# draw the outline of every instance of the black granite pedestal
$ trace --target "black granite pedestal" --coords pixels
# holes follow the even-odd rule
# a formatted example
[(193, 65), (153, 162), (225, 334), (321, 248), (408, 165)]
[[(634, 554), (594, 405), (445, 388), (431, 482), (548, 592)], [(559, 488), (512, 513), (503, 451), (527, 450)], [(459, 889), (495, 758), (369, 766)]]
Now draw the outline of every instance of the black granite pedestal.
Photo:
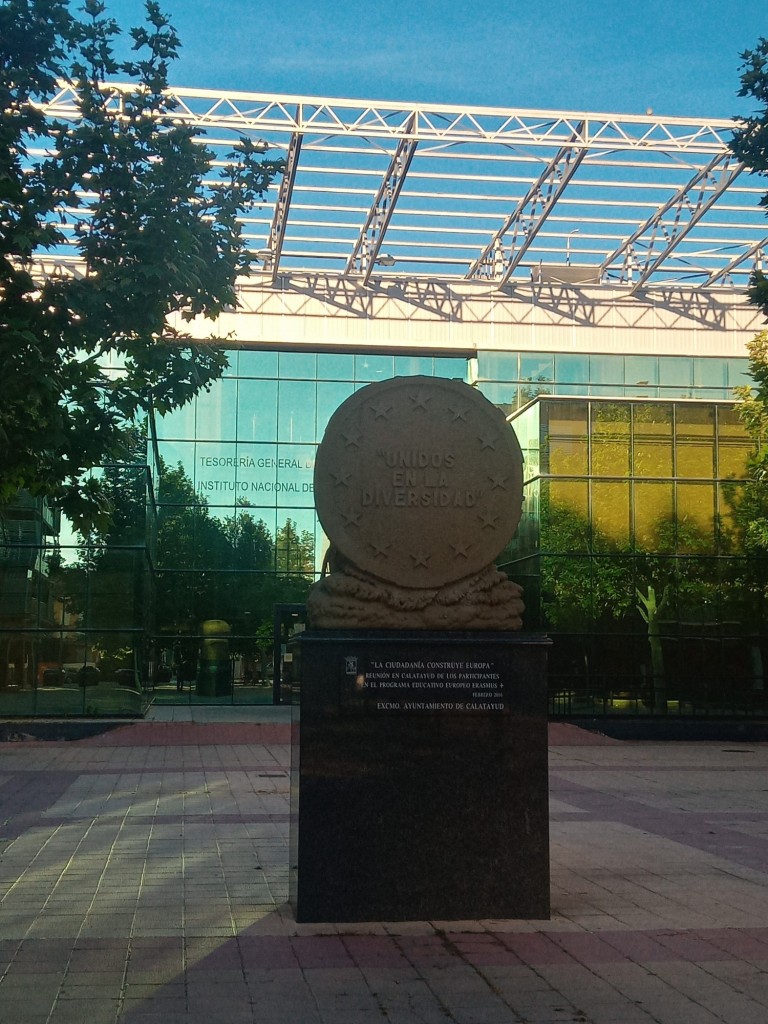
[(546, 638), (494, 633), (391, 633), (316, 631), (304, 633), (291, 644), (301, 690), (300, 707), (294, 710), (291, 815), (291, 899), (298, 922), (449, 920), (549, 917), (548, 794), (547, 783)]

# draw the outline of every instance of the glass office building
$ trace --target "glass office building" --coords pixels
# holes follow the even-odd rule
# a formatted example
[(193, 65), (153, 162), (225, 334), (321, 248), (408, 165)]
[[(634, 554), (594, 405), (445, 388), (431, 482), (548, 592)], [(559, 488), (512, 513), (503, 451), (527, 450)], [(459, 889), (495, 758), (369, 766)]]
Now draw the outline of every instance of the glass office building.
[(512, 352), (480, 352), (476, 362), (475, 379), (487, 397), (510, 414), (539, 395), (659, 399), (732, 400), (734, 387), (748, 383), (748, 360), (744, 358), (727, 358), (704, 356), (616, 354), (612, 353)]
[(745, 476), (752, 447), (732, 402), (539, 397), (510, 418), (525, 454), (525, 499), (522, 525), (505, 558), (505, 569), (526, 588), (527, 628), (547, 632), (553, 640), (550, 664), (551, 713), (578, 717), (610, 714), (761, 715), (768, 706), (764, 684), (766, 607), (765, 596), (768, 568), (764, 558), (746, 557), (744, 539), (752, 496)]
[[(552, 635), (552, 713), (675, 712), (745, 714), (762, 709), (762, 608), (757, 593), (761, 567), (741, 554), (737, 506), (749, 445), (731, 400), (733, 386), (746, 380), (746, 359), (480, 351), (477, 357), (243, 348), (229, 351), (229, 368), (207, 393), (137, 434), (135, 464), (102, 469), (118, 511), (106, 541), (77, 537), (41, 502), (25, 498), (2, 520), (0, 714), (79, 714), (140, 713), (149, 701), (268, 702), (276, 698), (274, 684), (286, 670), (280, 649), (291, 629), (300, 628), (306, 591), (321, 570), (326, 544), (315, 515), (312, 485), (315, 449), (334, 410), (357, 388), (396, 375), (422, 374), (467, 379), (509, 414), (526, 456), (526, 511), (517, 537), (501, 561), (526, 591), (526, 628)], [(638, 592), (658, 605), (650, 632)]]
[[(136, 464), (101, 469), (117, 512), (108, 537), (97, 542), (74, 534), (42, 501), (25, 496), (0, 520), (0, 714), (139, 714), (150, 699), (210, 702), (269, 702), (275, 697), (274, 682), (284, 665), (275, 635), (297, 627), (307, 590), (320, 571), (325, 545), (314, 511), (313, 476), (315, 450), (333, 410), (360, 386), (396, 375), (421, 374), (467, 379), (465, 357), (242, 350), (229, 351), (229, 366), (222, 378), (189, 405), (136, 433)], [(275, 623), (275, 607), (285, 614)]]

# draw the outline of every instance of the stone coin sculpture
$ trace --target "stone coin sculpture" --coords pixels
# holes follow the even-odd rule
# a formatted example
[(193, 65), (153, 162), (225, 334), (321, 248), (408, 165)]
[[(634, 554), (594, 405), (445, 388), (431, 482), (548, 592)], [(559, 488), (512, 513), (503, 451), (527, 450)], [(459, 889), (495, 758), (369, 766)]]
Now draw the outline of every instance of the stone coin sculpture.
[(502, 413), (477, 391), (460, 381), (418, 376), (373, 383), (348, 398), (332, 416), (316, 456), (314, 486), (318, 516), (330, 543), (326, 573), (310, 592), (308, 609), (311, 628), (520, 629), (522, 609), (521, 589), (492, 565), (518, 527), (522, 502), (522, 455), (515, 435)]

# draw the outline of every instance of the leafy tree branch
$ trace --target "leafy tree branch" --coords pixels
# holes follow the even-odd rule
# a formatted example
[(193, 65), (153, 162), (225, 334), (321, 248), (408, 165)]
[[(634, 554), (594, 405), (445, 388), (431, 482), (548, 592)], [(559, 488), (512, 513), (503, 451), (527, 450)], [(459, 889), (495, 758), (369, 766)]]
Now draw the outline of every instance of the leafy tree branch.
[[(134, 56), (124, 61), (115, 55), (121, 32), (99, 0), (85, 0), (80, 18), (72, 14), (67, 0), (0, 0), (0, 358), (5, 371), (0, 379), (0, 507), (13, 501), (21, 489), (57, 502), (79, 528), (106, 528), (112, 505), (108, 492), (87, 470), (125, 456), (127, 428), (154, 410), (161, 414), (185, 404), (222, 374), (227, 359), (216, 343), (195, 344), (186, 332), (169, 328), (170, 317), (214, 319), (237, 302), (235, 282), (251, 265), (239, 216), (262, 198), (284, 162), (267, 159), (250, 140), (240, 140), (217, 173), (212, 152), (200, 141), (199, 130), (182, 119), (168, 89), (168, 74), (180, 50), (178, 36), (157, 2), (146, 2), (146, 24), (130, 31)], [(74, 91), (77, 112), (71, 121), (46, 119), (43, 109), (64, 83)], [(75, 264), (63, 260), (53, 273), (41, 273), (40, 257), (78, 256)], [(108, 85), (115, 78), (132, 83), (128, 89)]]

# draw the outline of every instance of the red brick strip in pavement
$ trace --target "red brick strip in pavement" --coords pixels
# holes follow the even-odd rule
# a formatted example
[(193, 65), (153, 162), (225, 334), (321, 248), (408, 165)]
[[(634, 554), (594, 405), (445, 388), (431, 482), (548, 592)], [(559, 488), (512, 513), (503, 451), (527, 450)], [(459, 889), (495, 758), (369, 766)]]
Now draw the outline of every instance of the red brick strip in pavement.
[[(33, 736), (14, 741), (14, 746), (44, 742), (51, 744), (70, 743), (86, 746), (125, 747), (242, 745), (272, 745), (291, 744), (291, 723), (237, 722), (187, 722), (137, 721), (106, 729), (101, 733), (76, 740), (42, 740)], [(548, 728), (548, 741), (550, 746), (590, 746), (621, 745), (624, 741), (562, 722), (550, 722)]]
[[(76, 741), (81, 745), (102, 746), (169, 746), (267, 744), (289, 744), (291, 737), (291, 725), (287, 723), (209, 722), (162, 722), (142, 721), (109, 729), (103, 733)], [(549, 744), (555, 746), (587, 745), (592, 746), (621, 744), (622, 741), (565, 723), (549, 723)]]
[(110, 729), (103, 733), (76, 741), (79, 745), (104, 746), (175, 746), (289, 744), (291, 735), (291, 724), (282, 723), (164, 722), (142, 721)]
[(621, 745), (624, 741), (610, 737), (604, 734), (587, 730), (565, 722), (550, 722), (548, 728), (550, 746), (569, 746), (578, 745), (588, 746)]

